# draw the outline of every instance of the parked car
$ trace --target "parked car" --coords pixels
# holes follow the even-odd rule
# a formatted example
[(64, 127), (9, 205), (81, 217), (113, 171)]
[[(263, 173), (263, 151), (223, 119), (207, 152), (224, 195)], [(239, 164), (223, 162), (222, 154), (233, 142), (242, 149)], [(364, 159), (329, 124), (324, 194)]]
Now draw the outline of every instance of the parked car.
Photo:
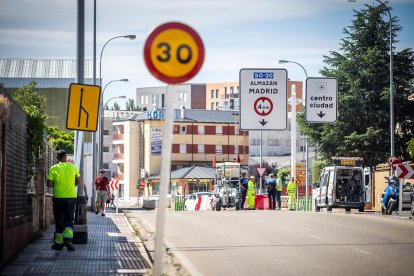
[(185, 204), (184, 209), (190, 211), (194, 211), (196, 210), (196, 206), (198, 201), (198, 197), (200, 196), (204, 198), (207, 198), (210, 204), (213, 194), (214, 193), (208, 192), (195, 192), (190, 195), (188, 199), (185, 200)]

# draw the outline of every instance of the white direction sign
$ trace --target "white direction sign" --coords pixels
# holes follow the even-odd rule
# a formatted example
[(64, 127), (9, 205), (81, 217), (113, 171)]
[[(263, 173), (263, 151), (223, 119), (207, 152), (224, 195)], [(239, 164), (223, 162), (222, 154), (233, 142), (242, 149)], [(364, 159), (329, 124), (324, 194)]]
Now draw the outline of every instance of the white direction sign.
[(244, 130), (285, 130), (287, 127), (287, 71), (284, 69), (240, 69), (240, 128)]
[(337, 105), (338, 83), (336, 78), (317, 78), (311, 77), (306, 79), (306, 121), (312, 123), (325, 123), (323, 122), (331, 123), (336, 121), (337, 117)]

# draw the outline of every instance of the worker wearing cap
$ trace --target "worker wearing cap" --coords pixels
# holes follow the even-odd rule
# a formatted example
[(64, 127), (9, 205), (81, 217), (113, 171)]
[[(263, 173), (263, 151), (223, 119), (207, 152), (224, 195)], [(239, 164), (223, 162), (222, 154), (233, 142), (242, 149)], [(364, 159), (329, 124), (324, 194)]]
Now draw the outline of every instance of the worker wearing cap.
[(53, 210), (56, 226), (54, 242), (52, 246), (52, 250), (61, 250), (65, 245), (69, 251), (74, 251), (75, 249), (72, 242), (73, 237), (75, 205), (77, 196), (76, 185), (81, 186), (82, 184), (81, 178), (77, 167), (72, 163), (67, 162), (67, 156), (65, 150), (59, 150), (57, 153), (58, 164), (53, 165), (49, 170), (47, 180), (48, 187), (53, 187)]
[(101, 216), (105, 216), (105, 205), (108, 195), (108, 191), (109, 181), (107, 177), (105, 175), (105, 170), (101, 169), (99, 172), (99, 176), (95, 179), (95, 184), (94, 182), (96, 192), (97, 194), (97, 209), (95, 213), (95, 214), (99, 214), (100, 210), (102, 212)]
[(248, 209), (255, 209), (255, 181), (254, 183), (255, 178), (254, 176), (250, 176), (250, 178), (248, 182), (248, 189), (247, 193), (248, 201)]
[(291, 177), (290, 181), (287, 187), (287, 191), (289, 198), (289, 210), (294, 210), (294, 203), (296, 195), (296, 185), (294, 177)]
[(276, 180), (276, 199), (278, 207), (277, 210), (281, 210), (281, 197), (283, 186), (281, 177), (278, 173)]

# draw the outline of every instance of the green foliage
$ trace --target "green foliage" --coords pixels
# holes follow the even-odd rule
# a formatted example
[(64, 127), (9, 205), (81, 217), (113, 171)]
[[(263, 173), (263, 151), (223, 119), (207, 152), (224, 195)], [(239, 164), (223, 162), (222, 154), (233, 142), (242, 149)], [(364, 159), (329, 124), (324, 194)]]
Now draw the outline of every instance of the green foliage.
[(407, 152), (410, 157), (410, 158), (414, 159), (414, 138), (411, 139), (411, 140), (406, 143), (407, 147)]
[(116, 111), (120, 110), (120, 108), (119, 104), (115, 101), (112, 108), (111, 109), (111, 110), (115, 110)]
[(126, 103), (126, 110), (131, 111), (139, 111), (141, 110), (140, 107), (136, 106), (134, 100), (132, 99), (128, 99)]
[(46, 98), (36, 93), (37, 82), (33, 81), (17, 90), (13, 98), (27, 114), (27, 157), (26, 155), (27, 163), (27, 172), (29, 180), (34, 174), (34, 168), (35, 158), (39, 152), (43, 150), (44, 133), (46, 126), (45, 121), (47, 117), (44, 112), (46, 104)]
[[(298, 119), (300, 129), (309, 138), (310, 142), (318, 145), (318, 154), (329, 161), (332, 156), (363, 156), (366, 166), (373, 166), (379, 163), (384, 163), (390, 153), (390, 139), (389, 64), (389, 27), (388, 16), (385, 5), (373, 6), (366, 5), (362, 11), (355, 11), (353, 24), (344, 30), (345, 37), (341, 42), (340, 52), (331, 51), (329, 56), (324, 56), (325, 67), (320, 73), (326, 77), (334, 77), (338, 79), (338, 120), (332, 124), (310, 124), (305, 121), (303, 113), (299, 114)], [(398, 52), (394, 50), (393, 54), (394, 90), (394, 122), (396, 127), (395, 136), (395, 154), (407, 160), (406, 143), (413, 137), (414, 121), (414, 110), (407, 98), (412, 92), (414, 80), (414, 54), (411, 48)], [(397, 18), (393, 18), (393, 39), (401, 29)]]
[(64, 150), (68, 154), (73, 154), (74, 152), (74, 131), (60, 131), (57, 126), (52, 126), (47, 128), (48, 141), (52, 146), (55, 150)]
[(317, 160), (312, 162), (312, 183), (318, 183), (320, 174), (323, 168), (329, 166), (330, 164), (329, 160), (325, 159), (323, 160)]
[(277, 171), (277, 175), (281, 177), (282, 181), (283, 186), (284, 185), (288, 183), (287, 182), (289, 175), (289, 169), (287, 168), (282, 168)]

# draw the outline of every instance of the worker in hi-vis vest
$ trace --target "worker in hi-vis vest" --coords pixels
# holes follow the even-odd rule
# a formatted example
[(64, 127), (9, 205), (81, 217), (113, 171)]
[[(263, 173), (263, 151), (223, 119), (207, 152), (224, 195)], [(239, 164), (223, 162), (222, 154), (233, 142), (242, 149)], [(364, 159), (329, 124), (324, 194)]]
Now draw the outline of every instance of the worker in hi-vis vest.
[(248, 182), (248, 189), (247, 193), (248, 201), (248, 209), (250, 210), (254, 210), (255, 208), (255, 181), (254, 183), (255, 178), (254, 176), (250, 176), (250, 180)]
[(289, 198), (289, 210), (294, 210), (294, 203), (296, 195), (296, 185), (294, 177), (291, 177), (290, 181), (287, 187), (287, 191)]
[(276, 195), (277, 207), (278, 205), (277, 210), (281, 210), (281, 196), (283, 187), (282, 180), (280, 175), (277, 175), (276, 184)]
[(65, 245), (69, 251), (74, 251), (75, 249), (72, 242), (74, 226), (74, 216), (76, 200), (77, 196), (76, 185), (82, 186), (81, 178), (77, 167), (72, 163), (67, 162), (67, 156), (65, 150), (59, 150), (57, 153), (58, 164), (53, 165), (50, 169), (47, 177), (48, 187), (53, 187), (53, 209), (56, 227), (55, 234), (54, 243), (51, 248), (54, 250), (62, 250)]

